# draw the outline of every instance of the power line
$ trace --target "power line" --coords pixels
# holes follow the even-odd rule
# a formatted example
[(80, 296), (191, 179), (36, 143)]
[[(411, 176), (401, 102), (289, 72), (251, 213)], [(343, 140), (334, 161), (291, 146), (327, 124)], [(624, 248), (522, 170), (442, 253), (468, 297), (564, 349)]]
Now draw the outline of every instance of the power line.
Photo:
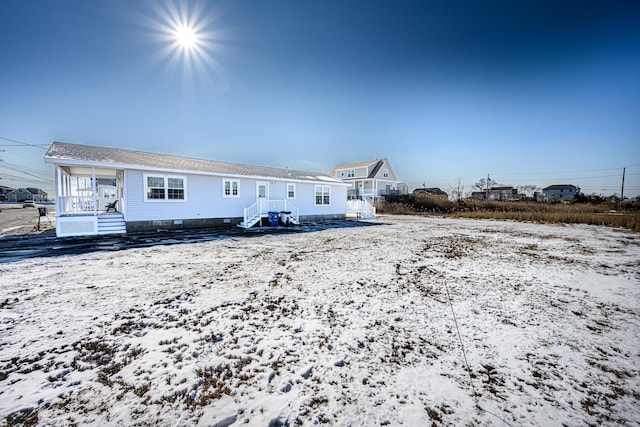
[(0, 166), (4, 166), (15, 171), (24, 173), (28, 172), (39, 175), (43, 177), (51, 178), (52, 175), (42, 170), (27, 167), (18, 165), (4, 161), (0, 162)]
[(41, 149), (49, 146), (49, 144), (33, 144), (13, 139), (0, 136), (0, 139), (12, 142), (19, 144), (20, 145), (0, 145), (1, 146), (28, 146)]
[(21, 168), (2, 162), (0, 164), (5, 166), (6, 168), (15, 172), (31, 177), (27, 179), (34, 179), (45, 182), (51, 182), (53, 178), (49, 177), (45, 177), (44, 175), (39, 175), (37, 172), (35, 173), (23, 170)]

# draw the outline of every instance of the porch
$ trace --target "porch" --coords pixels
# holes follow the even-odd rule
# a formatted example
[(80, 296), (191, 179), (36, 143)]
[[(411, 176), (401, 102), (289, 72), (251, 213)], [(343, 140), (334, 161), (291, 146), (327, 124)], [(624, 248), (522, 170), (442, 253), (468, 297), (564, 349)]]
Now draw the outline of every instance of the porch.
[(269, 212), (290, 212), (289, 219), (292, 224), (299, 224), (299, 208), (288, 200), (271, 200), (264, 198), (259, 198), (254, 204), (244, 209), (243, 221), (237, 226), (244, 228), (251, 228), (263, 218), (267, 218)]
[(67, 166), (58, 165), (55, 170), (56, 198), (56, 235), (59, 237), (125, 233), (126, 229), (123, 211), (124, 204), (123, 191), (124, 172), (121, 170), (91, 167)]

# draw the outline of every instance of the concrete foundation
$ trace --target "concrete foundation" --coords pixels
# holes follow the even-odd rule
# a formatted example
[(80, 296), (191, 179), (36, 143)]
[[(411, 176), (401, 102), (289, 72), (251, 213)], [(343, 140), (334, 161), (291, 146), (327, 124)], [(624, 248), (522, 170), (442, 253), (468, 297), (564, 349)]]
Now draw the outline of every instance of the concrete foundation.
[(160, 220), (142, 221), (130, 221), (126, 222), (126, 229), (128, 233), (133, 232), (154, 231), (159, 229), (166, 230), (194, 229), (205, 228), (230, 228), (235, 227), (243, 220), (240, 216), (235, 218), (213, 218), (191, 219)]

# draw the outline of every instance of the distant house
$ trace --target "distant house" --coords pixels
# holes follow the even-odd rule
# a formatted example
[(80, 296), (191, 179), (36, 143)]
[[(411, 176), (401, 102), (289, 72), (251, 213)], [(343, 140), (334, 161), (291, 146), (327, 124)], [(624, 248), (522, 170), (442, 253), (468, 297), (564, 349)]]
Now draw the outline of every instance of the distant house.
[(113, 148), (54, 142), (44, 157), (46, 163), (54, 164), (55, 172), (57, 236), (98, 235), (150, 230), (230, 226), (235, 225), (248, 228), (259, 223), (273, 212), (285, 213), (291, 222), (296, 223), (327, 219), (345, 219), (348, 185), (326, 174), (181, 157)]
[(548, 201), (555, 201), (570, 200), (575, 196), (580, 193), (580, 188), (573, 185), (562, 184), (564, 185), (553, 185), (543, 188), (544, 198)]
[(502, 186), (498, 187), (493, 187), (486, 191), (478, 191), (472, 192), (471, 198), (473, 199), (495, 201), (514, 201), (519, 200), (518, 190), (510, 186)]
[(35, 202), (42, 202), (47, 201), (48, 195), (47, 193), (37, 188), (30, 187), (28, 188), (18, 188), (6, 194), (7, 201), (12, 202), (23, 202), (28, 200)]
[(493, 187), (488, 191), (489, 200), (504, 201), (514, 201), (519, 200), (518, 191), (514, 188), (510, 186), (503, 186), (499, 187)]
[(0, 201), (7, 201), (7, 196), (10, 192), (14, 191), (14, 188), (4, 186), (0, 186)]
[(418, 188), (413, 191), (413, 195), (416, 196), (420, 196), (418, 195), (437, 197), (448, 198), (448, 194), (439, 188)]
[(388, 159), (383, 159), (354, 163), (343, 164), (335, 166), (329, 175), (351, 185), (348, 191), (348, 197), (355, 199), (362, 199), (374, 202), (381, 197), (387, 195), (399, 195), (408, 193), (408, 187), (399, 180)]

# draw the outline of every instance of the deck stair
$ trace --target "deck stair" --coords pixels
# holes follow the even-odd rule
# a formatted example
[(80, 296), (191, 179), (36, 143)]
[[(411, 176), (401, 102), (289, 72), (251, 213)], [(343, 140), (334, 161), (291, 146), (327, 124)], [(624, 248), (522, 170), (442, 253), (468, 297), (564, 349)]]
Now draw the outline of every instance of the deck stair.
[(374, 205), (367, 200), (347, 200), (347, 215), (349, 216), (366, 219), (374, 219), (376, 216), (376, 209)]
[(109, 213), (98, 213), (98, 234), (122, 234), (126, 233), (126, 227), (123, 214), (119, 212), (113, 212)]
[(287, 200), (273, 200), (261, 199), (250, 206), (244, 209), (243, 221), (238, 226), (246, 229), (252, 227), (263, 219), (268, 217), (268, 212), (273, 211), (281, 212), (283, 211), (290, 212), (289, 221), (293, 224), (299, 224), (299, 208), (295, 205)]

